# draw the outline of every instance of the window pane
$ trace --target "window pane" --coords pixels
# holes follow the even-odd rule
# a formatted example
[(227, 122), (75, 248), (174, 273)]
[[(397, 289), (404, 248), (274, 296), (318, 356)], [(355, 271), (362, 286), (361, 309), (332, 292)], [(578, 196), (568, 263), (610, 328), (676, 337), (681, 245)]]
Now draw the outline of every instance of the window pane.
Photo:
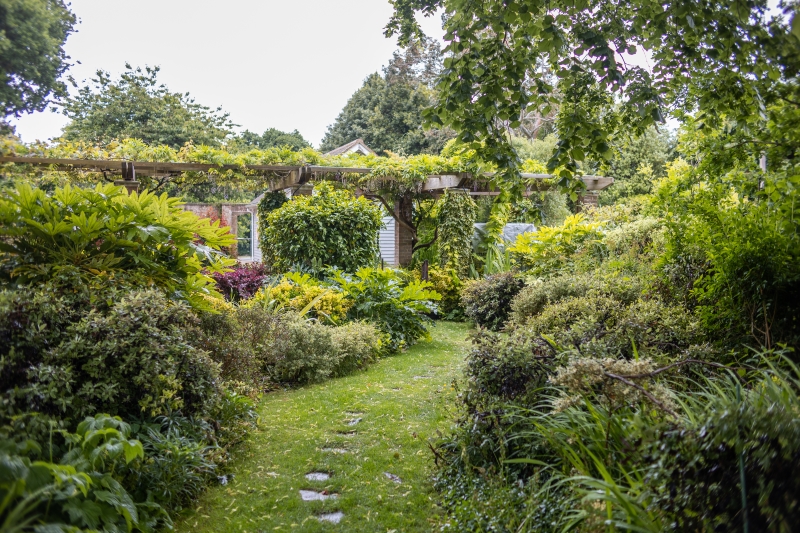
[(252, 215), (249, 213), (245, 213), (237, 216), (236, 222), (237, 224), (237, 255), (241, 257), (244, 256), (252, 256)]

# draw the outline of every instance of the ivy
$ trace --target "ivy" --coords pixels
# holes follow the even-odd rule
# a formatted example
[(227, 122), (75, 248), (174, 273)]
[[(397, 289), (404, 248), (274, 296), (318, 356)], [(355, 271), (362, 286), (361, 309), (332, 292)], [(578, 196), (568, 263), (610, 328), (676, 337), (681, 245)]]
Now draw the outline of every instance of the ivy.
[[(258, 210), (258, 234), (262, 240), (266, 233), (268, 216), (273, 211), (284, 205), (288, 200), (287, 196), (281, 191), (276, 191), (272, 192), (266, 192), (259, 203)], [(263, 240), (261, 244), (263, 254)]]
[(439, 235), (438, 250), (439, 263), (441, 267), (456, 271), (459, 277), (463, 278), (467, 277), (471, 263), (472, 251), (472, 239), (477, 211), (477, 206), (470, 196), (462, 192), (454, 191), (447, 189), (438, 203), (438, 231)]

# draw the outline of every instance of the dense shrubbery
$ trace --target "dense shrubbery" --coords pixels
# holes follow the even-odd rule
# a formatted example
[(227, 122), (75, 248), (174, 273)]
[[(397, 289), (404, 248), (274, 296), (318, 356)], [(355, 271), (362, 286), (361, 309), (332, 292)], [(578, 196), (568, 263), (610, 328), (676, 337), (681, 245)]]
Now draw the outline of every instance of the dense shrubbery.
[(394, 351), (413, 345), (421, 338), (427, 337), (428, 333), (426, 326), (432, 320), (426, 315), (437, 311), (435, 301), (441, 300), (441, 295), (430, 289), (430, 283), (403, 279), (397, 272), (389, 269), (379, 269), (365, 268), (359, 270), (352, 276), (338, 271), (333, 278), (333, 282), (353, 303), (348, 312), (348, 317), (357, 320), (365, 320), (372, 323), (388, 336), (388, 349)]
[(168, 296), (186, 300), (196, 307), (202, 307), (205, 301), (203, 295), (214, 294), (214, 280), (203, 271), (218, 272), (231, 263), (214, 251), (235, 242), (228, 230), (206, 219), (202, 220), (179, 207), (179, 199), (146, 192), (128, 195), (122, 188), (107, 184), (92, 189), (58, 188), (50, 195), (22, 183), (16, 190), (0, 198), (0, 237), (3, 241), (3, 253), (0, 257), (0, 280), (17, 286), (38, 284), (59, 276), (63, 268), (75, 268), (88, 283), (94, 277), (131, 287), (152, 285), (166, 292)]
[(479, 326), (494, 330), (500, 329), (508, 319), (512, 299), (520, 292), (524, 285), (523, 279), (511, 272), (506, 272), (488, 276), (481, 280), (473, 280), (466, 282), (461, 292), (461, 300), (466, 316)]
[(339, 268), (349, 272), (353, 272), (372, 263), (377, 255), (377, 235), (381, 225), (381, 209), (365, 198), (355, 198), (349, 190), (335, 190), (329, 183), (321, 182), (316, 185), (314, 195), (297, 197), (270, 212), (263, 226), (262, 249), (265, 260), (281, 272), (296, 267), (319, 270), (323, 267)]
[[(439, 317), (448, 320), (463, 320), (465, 316), (464, 312), (460, 299), (463, 283), (455, 271), (429, 266), (428, 271), (428, 280), (432, 290), (440, 294), (441, 298), (438, 304), (438, 309), (437, 313)], [(415, 280), (421, 280), (421, 272), (416, 270), (411, 274)]]
[[(440, 443), (437, 452), (440, 467), (436, 482), (448, 510), (445, 531), (604, 531), (610, 527), (647, 531), (742, 531), (745, 519), (750, 531), (790, 531), (800, 509), (794, 478), (800, 469), (800, 438), (794, 425), (800, 394), (800, 375), (790, 362), (797, 346), (794, 291), (798, 291), (796, 228), (785, 223), (779, 207), (731, 196), (732, 181), (721, 187), (695, 184), (688, 167), (680, 162), (670, 166), (669, 177), (658, 185), (656, 199), (638, 199), (625, 206), (599, 208), (560, 227), (525, 236), (513, 248), (517, 267), (528, 284), (508, 304), (487, 306), (486, 316), (498, 317), (497, 309), (511, 311), (510, 320), (498, 319), (492, 325), (505, 333), (477, 332), (460, 389), (461, 418), (455, 432)], [(485, 300), (472, 296), (492, 282), (483, 280), (464, 290), (465, 305), (496, 299), (497, 291), (485, 290)], [(769, 351), (779, 340), (788, 343), (786, 352)], [(741, 347), (743, 341), (764, 353), (760, 357)]]

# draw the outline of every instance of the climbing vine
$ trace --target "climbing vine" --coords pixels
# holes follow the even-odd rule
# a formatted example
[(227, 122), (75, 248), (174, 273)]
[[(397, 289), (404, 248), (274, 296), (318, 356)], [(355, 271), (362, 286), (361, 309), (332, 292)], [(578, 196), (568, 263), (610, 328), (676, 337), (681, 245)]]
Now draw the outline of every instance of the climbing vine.
[(451, 269), (457, 272), (460, 277), (465, 277), (469, 271), (469, 267), (471, 263), (473, 226), (475, 222), (477, 211), (477, 206), (470, 196), (462, 192), (447, 189), (439, 200), (438, 213), (438, 231), (439, 235), (438, 250), (439, 263), (442, 267)]
[(266, 233), (268, 215), (285, 204), (289, 200), (283, 191), (268, 191), (263, 196), (258, 206), (257, 217), (258, 215), (258, 234), (260, 238), (259, 244), (262, 250), (262, 255), (267, 257), (267, 252), (265, 248), (263, 237)]

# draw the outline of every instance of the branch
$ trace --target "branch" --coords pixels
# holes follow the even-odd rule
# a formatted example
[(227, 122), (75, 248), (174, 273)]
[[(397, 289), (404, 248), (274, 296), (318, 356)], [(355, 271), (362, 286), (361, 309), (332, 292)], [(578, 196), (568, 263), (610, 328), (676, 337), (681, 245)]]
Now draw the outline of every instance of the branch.
[(424, 244), (419, 245), (415, 245), (412, 249), (412, 253), (424, 248), (431, 247), (438, 238), (438, 225), (435, 229), (435, 233), (432, 239), (428, 242)]
[(382, 203), (389, 213), (396, 221), (398, 223), (402, 225), (411, 231), (416, 237), (416, 229), (411, 226), (407, 223), (399, 218), (391, 207), (385, 199), (381, 195), (371, 194), (364, 194), (363, 196), (367, 198), (371, 198), (378, 199)]
[(688, 359), (686, 360), (677, 362), (655, 370), (653, 372), (635, 375), (626, 375), (625, 378), (634, 379), (640, 379), (653, 377), (670, 369), (675, 367), (693, 363), (706, 365), (722, 369), (733, 369), (730, 367), (717, 363), (693, 359)]
[(642, 392), (650, 401), (669, 414), (676, 418), (678, 418), (677, 414), (657, 399), (649, 392), (641, 386), (632, 381), (629, 380), (622, 376), (605, 372), (604, 375), (609, 378), (617, 380)]

